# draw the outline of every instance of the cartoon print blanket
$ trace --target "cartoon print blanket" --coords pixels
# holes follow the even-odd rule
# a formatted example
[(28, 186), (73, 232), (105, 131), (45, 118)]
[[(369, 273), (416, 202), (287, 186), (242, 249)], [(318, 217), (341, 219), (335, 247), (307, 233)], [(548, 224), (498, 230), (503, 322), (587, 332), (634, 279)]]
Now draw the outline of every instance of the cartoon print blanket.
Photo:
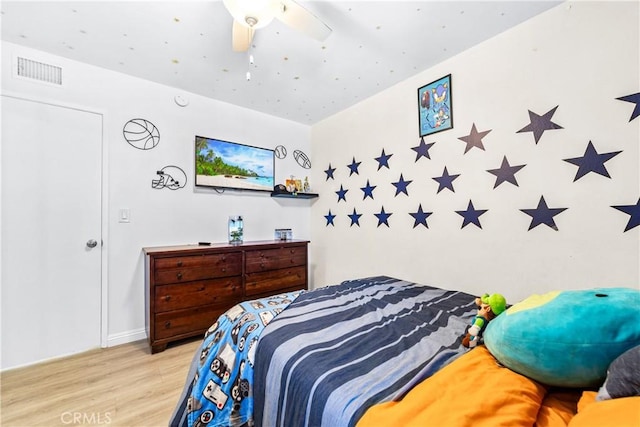
[(230, 309), (224, 314), (210, 327), (200, 348), (196, 353), (189, 372), (187, 384), (170, 422), (171, 426), (179, 425), (200, 426), (244, 426), (253, 425), (253, 369), (257, 340), (265, 326), (299, 296), (302, 291), (298, 291), (240, 303)]

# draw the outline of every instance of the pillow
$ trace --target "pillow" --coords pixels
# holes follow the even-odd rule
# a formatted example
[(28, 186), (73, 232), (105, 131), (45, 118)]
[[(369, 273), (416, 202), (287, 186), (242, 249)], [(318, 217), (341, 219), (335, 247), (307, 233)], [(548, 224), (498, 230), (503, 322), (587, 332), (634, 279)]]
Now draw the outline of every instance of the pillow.
[(595, 400), (607, 400), (613, 398), (636, 396), (640, 396), (640, 345), (627, 351), (613, 361), (608, 370), (606, 381), (600, 389)]
[(628, 397), (608, 400), (599, 402), (594, 400), (595, 392), (585, 391), (577, 406), (578, 412), (571, 420), (568, 425), (570, 427), (589, 427), (600, 426), (635, 427), (640, 425), (640, 397)]
[(497, 360), (514, 371), (546, 384), (561, 387), (598, 387), (604, 382), (607, 369), (613, 360), (626, 351), (640, 343), (640, 324), (639, 320), (640, 291), (628, 288), (600, 288), (588, 290), (558, 291), (542, 295), (534, 295), (513, 306), (490, 322), (484, 333), (485, 344)]

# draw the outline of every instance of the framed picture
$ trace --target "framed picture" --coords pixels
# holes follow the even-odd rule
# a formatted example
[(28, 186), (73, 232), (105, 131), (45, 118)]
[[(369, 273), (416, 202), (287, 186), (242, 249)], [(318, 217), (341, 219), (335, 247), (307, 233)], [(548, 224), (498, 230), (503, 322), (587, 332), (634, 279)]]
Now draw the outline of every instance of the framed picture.
[(419, 133), (421, 137), (453, 128), (452, 94), (451, 77), (451, 73), (418, 89), (419, 123)]

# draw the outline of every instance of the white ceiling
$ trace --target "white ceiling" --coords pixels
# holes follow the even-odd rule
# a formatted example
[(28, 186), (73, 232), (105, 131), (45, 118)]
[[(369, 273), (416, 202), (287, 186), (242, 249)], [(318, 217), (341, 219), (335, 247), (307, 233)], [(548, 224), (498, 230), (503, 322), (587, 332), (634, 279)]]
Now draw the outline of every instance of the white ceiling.
[[(64, 57), (139, 77), (190, 92), (309, 125), (319, 121), (557, 5), (560, 1), (424, 1), (299, 1), (334, 30), (325, 42), (319, 42), (293, 30), (276, 20), (265, 28), (257, 30), (250, 53), (254, 56), (254, 65), (249, 65), (248, 54), (233, 52), (231, 48), (232, 19), (221, 1), (91, 1), (67, 2), (1, 1), (2, 39)], [(246, 71), (251, 71), (251, 81), (246, 80)]]

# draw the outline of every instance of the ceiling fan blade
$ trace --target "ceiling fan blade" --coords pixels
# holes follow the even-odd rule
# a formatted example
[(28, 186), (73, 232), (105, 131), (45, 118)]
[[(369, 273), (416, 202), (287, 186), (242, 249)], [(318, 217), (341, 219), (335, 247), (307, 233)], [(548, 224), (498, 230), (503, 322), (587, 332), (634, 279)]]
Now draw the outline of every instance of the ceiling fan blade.
[(234, 51), (239, 52), (244, 52), (248, 50), (251, 44), (255, 30), (251, 28), (245, 26), (241, 24), (235, 20), (233, 21), (232, 36), (232, 47)]
[(292, 0), (280, 0), (277, 12), (275, 16), (281, 21), (292, 28), (304, 33), (319, 41), (323, 41), (331, 34), (332, 29), (312, 13), (308, 10)]

